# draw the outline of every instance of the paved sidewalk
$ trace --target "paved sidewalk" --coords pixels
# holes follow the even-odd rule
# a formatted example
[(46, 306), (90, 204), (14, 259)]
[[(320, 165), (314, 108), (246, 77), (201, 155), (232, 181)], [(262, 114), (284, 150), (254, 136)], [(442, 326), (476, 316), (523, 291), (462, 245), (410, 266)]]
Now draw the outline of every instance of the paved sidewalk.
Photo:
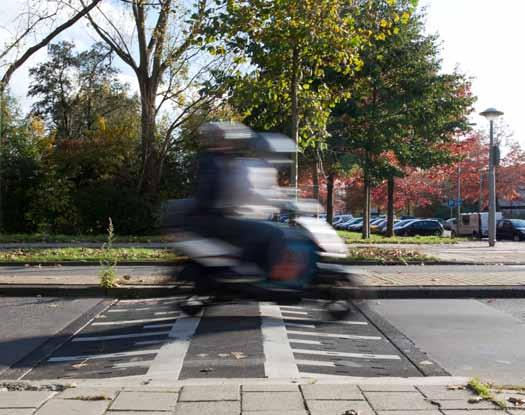
[[(464, 286), (525, 286), (525, 266), (470, 265), (466, 266), (444, 265), (421, 266), (417, 265), (401, 266), (377, 266), (342, 266), (349, 274), (351, 285), (362, 287), (415, 287), (424, 286), (428, 287), (443, 286), (457, 287)], [(88, 286), (98, 287), (100, 266), (63, 266), (59, 267), (49, 266), (37, 267), (11, 266), (9, 267), (0, 267), (0, 285), (26, 285), (61, 286), (65, 285)], [(160, 286), (177, 284), (176, 273), (181, 267), (155, 266), (118, 266), (116, 269), (120, 286)]]
[(427, 255), (435, 257), (443, 261), (450, 262), (481, 264), (525, 264), (525, 242), (498, 241), (494, 247), (488, 247), (488, 241), (463, 241), (456, 244), (382, 244), (370, 245), (364, 244), (350, 245), (353, 246), (372, 246), (385, 248), (406, 249), (414, 250)]
[(436, 415), (462, 415), (471, 414), (484, 415), (501, 414), (524, 415), (525, 410), (510, 402), (508, 398), (520, 399), (521, 394), (506, 392), (497, 397), (508, 404), (508, 410), (501, 409), (494, 403), (488, 400), (478, 401), (475, 394), (465, 387), (467, 380), (463, 378), (447, 378), (401, 379), (379, 378), (339, 381), (311, 381), (301, 384), (289, 382), (220, 381), (192, 383), (167, 383), (163, 385), (126, 385), (118, 380), (106, 383), (82, 382), (76, 387), (57, 392), (49, 391), (0, 391), (0, 414), (5, 415), (67, 415), (71, 414), (94, 415), (165, 415), (169, 414), (186, 415), (381, 415), (391, 414)]
[(382, 266), (352, 267), (354, 274), (352, 280), (355, 285), (363, 287), (412, 287), (416, 286), (435, 287), (441, 287), (482, 286), (486, 287), (495, 286), (525, 286), (525, 266), (520, 265), (512, 266), (498, 266), (482, 265), (460, 266), (437, 265), (433, 266), (410, 266)]

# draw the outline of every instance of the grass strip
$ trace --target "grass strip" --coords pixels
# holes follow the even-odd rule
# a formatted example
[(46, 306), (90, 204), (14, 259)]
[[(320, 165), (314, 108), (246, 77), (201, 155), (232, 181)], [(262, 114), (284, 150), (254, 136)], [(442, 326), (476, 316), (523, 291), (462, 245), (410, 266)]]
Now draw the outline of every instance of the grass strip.
[(24, 249), (6, 250), (0, 251), (0, 262), (19, 262), (21, 263), (34, 262), (44, 263), (49, 262), (74, 262), (81, 261), (85, 262), (116, 261), (151, 261), (152, 263), (162, 261), (179, 261), (183, 258), (172, 251), (161, 249), (133, 248), (113, 248), (109, 249), (93, 248), (79, 248), (33, 249)]
[[(94, 248), (71, 247), (67, 248), (44, 248), (11, 249), (0, 251), (0, 262), (19, 263), (35, 263), (74, 262), (99, 263), (103, 261), (116, 262), (130, 262), (134, 261), (149, 262), (179, 262), (185, 260), (185, 257), (179, 255), (171, 250), (163, 249), (135, 248)], [(422, 254), (414, 250), (393, 248), (369, 247), (355, 247), (349, 249), (347, 257), (338, 260), (345, 263), (361, 262), (406, 264), (413, 263), (428, 263), (438, 261), (433, 257)]]
[(433, 244), (457, 244), (458, 242), (468, 240), (467, 238), (454, 238), (435, 236), (422, 236), (404, 237), (396, 236), (389, 238), (382, 235), (375, 234), (371, 234), (369, 239), (362, 239), (362, 233), (345, 231), (338, 231), (338, 233), (344, 240), (348, 244), (414, 244), (418, 245)]
[[(0, 243), (75, 243), (86, 242), (103, 243), (107, 241), (107, 234), (76, 235), (50, 234), (41, 233), (27, 234), (0, 234)], [(170, 237), (163, 235), (115, 235), (113, 242), (128, 243), (166, 242), (170, 242)]]

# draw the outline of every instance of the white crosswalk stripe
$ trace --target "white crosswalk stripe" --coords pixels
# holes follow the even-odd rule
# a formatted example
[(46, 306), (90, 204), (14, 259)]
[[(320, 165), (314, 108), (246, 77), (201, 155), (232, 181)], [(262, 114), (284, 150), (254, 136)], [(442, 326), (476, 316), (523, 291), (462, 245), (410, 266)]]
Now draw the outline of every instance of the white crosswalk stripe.
[(370, 336), (352, 335), (333, 333), (315, 332), (311, 332), (292, 330), (288, 330), (288, 334), (308, 336), (322, 337), (342, 339), (363, 340), (381, 340), (381, 337), (375, 336)]
[(163, 331), (161, 332), (154, 332), (136, 333), (117, 335), (96, 336), (82, 337), (77, 337), (72, 340), (72, 342), (86, 342), (97, 341), (114, 340), (135, 338), (156, 336), (167, 335), (169, 334), (169, 331)]
[(339, 352), (319, 350), (297, 349), (292, 349), (294, 354), (299, 354), (318, 355), (336, 357), (342, 357), (363, 359), (380, 360), (401, 360), (400, 356), (396, 355), (371, 354), (363, 353), (353, 353)]

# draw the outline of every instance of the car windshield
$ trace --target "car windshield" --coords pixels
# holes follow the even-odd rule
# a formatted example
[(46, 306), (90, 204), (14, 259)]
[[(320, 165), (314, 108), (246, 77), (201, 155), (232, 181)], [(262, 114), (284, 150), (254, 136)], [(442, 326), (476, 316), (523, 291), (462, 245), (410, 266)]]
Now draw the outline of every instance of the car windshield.
[(511, 219), (511, 221), (514, 227), (519, 228), (525, 228), (525, 220), (515, 219)]
[(406, 225), (415, 221), (415, 219), (409, 219), (405, 220), (402, 220), (398, 222), (394, 225), (394, 228), (398, 228), (406, 226)]

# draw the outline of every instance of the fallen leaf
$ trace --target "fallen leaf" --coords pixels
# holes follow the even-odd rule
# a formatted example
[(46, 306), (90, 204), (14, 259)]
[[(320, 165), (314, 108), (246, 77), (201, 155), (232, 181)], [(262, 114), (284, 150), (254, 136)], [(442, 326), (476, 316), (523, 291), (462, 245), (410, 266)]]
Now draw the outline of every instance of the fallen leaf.
[(466, 388), (466, 386), (462, 385), (448, 385), (447, 388), (447, 390), (465, 390)]
[(520, 406), (525, 405), (525, 399), (521, 398), (509, 397), (508, 400), (510, 402), (517, 406)]
[(231, 356), (232, 354), (237, 360), (246, 358), (247, 356), (242, 352), (231, 352)]
[(77, 364), (72, 365), (71, 367), (75, 369), (80, 369), (84, 367), (88, 366), (88, 363), (86, 363), (86, 360)]
[(212, 368), (203, 368), (205, 369), (201, 369), (200, 372), (203, 373), (207, 373), (212, 372), (215, 370)]

